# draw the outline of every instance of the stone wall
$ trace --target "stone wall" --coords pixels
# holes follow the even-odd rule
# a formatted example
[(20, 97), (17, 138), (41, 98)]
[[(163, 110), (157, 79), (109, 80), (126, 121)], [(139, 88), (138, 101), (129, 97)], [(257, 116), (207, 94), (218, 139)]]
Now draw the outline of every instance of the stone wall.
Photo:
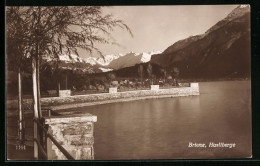
[[(152, 96), (171, 95), (171, 97), (183, 96), (198, 95), (199, 95), (199, 84), (197, 83), (192, 83), (191, 82), (190, 87), (178, 87), (169, 89), (149, 90), (128, 91), (124, 92), (110, 93), (103, 93), (97, 94), (81, 95), (65, 97), (57, 97), (41, 98), (41, 104), (43, 107), (46, 106), (55, 106), (63, 104), (83, 103), (90, 102), (119, 99), (130, 98), (141, 97)], [(8, 107), (17, 107), (17, 101), (9, 101), (7, 104)], [(31, 100), (24, 100), (24, 106), (30, 108), (32, 104)]]
[[(77, 160), (94, 160), (94, 147), (93, 149), (94, 141), (93, 132), (94, 128), (94, 124), (97, 120), (97, 117), (90, 114), (84, 114), (80, 115), (73, 115), (58, 117), (45, 118), (45, 124), (48, 124), (49, 126), (48, 130), (53, 136), (70, 154), (73, 157)], [(63, 154), (52, 141), (48, 138), (47, 145), (47, 152), (48, 160), (68, 160)]]

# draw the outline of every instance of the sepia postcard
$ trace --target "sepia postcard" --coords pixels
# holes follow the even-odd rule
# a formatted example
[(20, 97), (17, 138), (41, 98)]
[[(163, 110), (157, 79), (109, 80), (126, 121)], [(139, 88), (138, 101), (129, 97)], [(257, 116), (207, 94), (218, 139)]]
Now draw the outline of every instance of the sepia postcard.
[(252, 158), (251, 56), (251, 38), (250, 5), (246, 4), (235, 5), (181, 5), (141, 6), (5, 6), (6, 26), (6, 55), (6, 77), (5, 81), (6, 97), (6, 160), (11, 161), (24, 160), (28, 161), (39, 160), (136, 160), (159, 159), (223, 159)]

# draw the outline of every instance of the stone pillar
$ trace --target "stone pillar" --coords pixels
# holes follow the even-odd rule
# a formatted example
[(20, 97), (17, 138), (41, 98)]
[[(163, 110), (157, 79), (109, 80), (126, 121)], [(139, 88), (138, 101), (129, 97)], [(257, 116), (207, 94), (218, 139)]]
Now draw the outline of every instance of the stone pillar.
[(71, 96), (71, 90), (59, 90), (59, 97), (66, 97)]
[(114, 88), (109, 88), (109, 93), (117, 93), (117, 87), (112, 87)]
[(151, 90), (159, 90), (159, 85), (151, 85)]
[[(65, 149), (77, 160), (94, 160), (94, 147), (93, 149), (94, 141), (93, 132), (94, 128), (94, 124), (97, 120), (97, 116), (94, 116), (90, 114), (81, 114), (79, 115), (69, 115), (57, 117), (51, 117), (45, 119), (45, 124), (48, 124), (49, 126), (48, 130), (54, 137), (63, 147)], [(47, 141), (47, 152), (48, 160), (65, 160), (67, 159), (52, 141), (49, 138)]]
[(192, 94), (195, 95), (199, 95), (199, 83), (190, 83), (190, 86), (192, 90)]

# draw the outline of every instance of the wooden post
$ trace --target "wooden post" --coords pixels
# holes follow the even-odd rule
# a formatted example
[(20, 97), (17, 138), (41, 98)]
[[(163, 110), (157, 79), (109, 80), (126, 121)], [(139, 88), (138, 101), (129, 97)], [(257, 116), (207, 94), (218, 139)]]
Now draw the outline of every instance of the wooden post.
[[(57, 96), (59, 97), (60, 96), (59, 91), (60, 93), (60, 80), (58, 80), (58, 85)], [(59, 77), (59, 79), (60, 79), (60, 78)]]
[(67, 73), (65, 73), (65, 87), (67, 91)]
[(18, 73), (18, 104), (19, 120), (18, 122), (19, 130), (18, 134), (20, 143), (24, 141), (25, 140), (24, 127), (24, 118), (22, 104), (22, 84), (21, 71), (19, 66)]
[[(45, 147), (47, 156), (47, 160), (51, 159), (52, 155), (52, 147), (51, 149), (52, 143), (49, 137), (47, 137), (47, 133), (45, 133)], [(49, 129), (49, 125), (47, 124), (45, 124), (45, 128), (48, 132)]]
[(140, 68), (141, 67), (140, 71), (141, 69), (141, 86), (143, 86), (143, 66), (141, 64)]
[[(39, 118), (38, 107), (38, 103), (37, 86), (37, 74), (36, 67), (37, 69), (36, 64), (37, 66), (36, 58), (33, 54), (32, 57), (32, 74), (33, 90), (33, 104), (34, 118), (37, 119)], [(34, 140), (34, 159), (38, 160), (38, 146), (36, 142)], [(38, 135), (37, 127), (37, 123), (35, 121), (34, 124), (34, 139), (37, 139)]]
[(42, 118), (41, 106), (40, 101), (40, 70), (39, 72), (40, 62), (39, 55), (37, 55), (36, 62), (36, 72), (37, 76), (36, 74), (37, 79), (36, 77), (37, 85), (37, 91), (38, 105), (38, 110), (39, 118)]
[(60, 80), (58, 83), (58, 91), (60, 91)]
[(51, 110), (49, 108), (48, 113), (48, 117), (51, 117)]
[[(39, 120), (42, 121), (42, 113), (41, 108), (40, 97), (41, 99), (40, 94), (40, 58), (39, 54), (38, 47), (37, 48), (36, 64), (36, 76), (37, 86), (37, 90), (38, 106), (38, 112)], [(38, 139), (40, 143), (43, 146), (44, 145), (43, 140), (43, 131), (39, 128), (37, 129), (39, 130), (38, 133), (39, 139)], [(41, 154), (40, 156), (37, 157), (40, 159), (45, 159), (43, 158), (42, 158)]]

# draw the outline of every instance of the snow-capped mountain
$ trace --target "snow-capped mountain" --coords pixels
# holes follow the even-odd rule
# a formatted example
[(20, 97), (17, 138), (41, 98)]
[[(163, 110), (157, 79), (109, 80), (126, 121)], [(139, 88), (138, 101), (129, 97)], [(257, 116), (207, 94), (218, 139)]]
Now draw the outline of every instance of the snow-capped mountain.
[(114, 55), (115, 54), (111, 54), (109, 55), (105, 55), (104, 58), (90, 57), (83, 59), (85, 63), (90, 63), (92, 65), (106, 66), (112, 61), (115, 59), (120, 58), (118, 57), (123, 56), (122, 54)]
[(150, 61), (151, 60), (151, 56), (155, 54), (159, 54), (163, 52), (160, 51), (151, 51), (153, 52), (146, 53), (142, 53), (142, 58), (141, 59), (142, 63), (145, 63)]
[(100, 70), (102, 70), (102, 72), (108, 72), (113, 70), (114, 69), (107, 68), (99, 67)]
[(67, 63), (68, 63), (71, 62), (69, 63), (74, 62), (83, 62), (84, 60), (80, 57), (74, 54), (69, 54), (71, 55), (61, 55), (59, 56), (59, 60), (63, 61)]
[(89, 58), (85, 58), (84, 61), (86, 63), (88, 63), (92, 65), (93, 66), (97, 64), (96, 59), (98, 58), (92, 57), (87, 57)]
[(104, 58), (97, 58), (97, 61), (96, 62), (101, 65), (104, 66), (110, 65), (109, 64), (110, 62), (114, 60), (119, 58), (119, 57), (123, 55), (121, 54), (116, 55), (112, 54), (108, 54), (110, 55), (105, 55)]
[(151, 51), (153, 52), (144, 53), (146, 52), (140, 53), (130, 52), (125, 54), (113, 55), (115, 56), (109, 55), (108, 59), (105, 55), (106, 61), (107, 59), (106, 63), (101, 64), (105, 67), (106, 67), (114, 69), (119, 69), (121, 68), (133, 66), (137, 64), (149, 62), (151, 58), (152, 55), (162, 53), (159, 51)]
[(93, 66), (99, 66), (99, 69), (103, 71), (104, 72), (110, 71), (114, 69), (119, 69), (121, 68), (133, 66), (137, 64), (149, 62), (151, 58), (152, 55), (161, 53), (161, 51), (153, 51), (146, 53), (147, 52), (139, 53), (131, 52), (124, 54), (121, 53), (117, 54), (113, 54), (105, 55), (104, 58), (89, 57), (84, 59), (83, 59), (85, 63), (88, 63), (92, 65)]
[(116, 69), (133, 66), (137, 64), (149, 62), (151, 60), (151, 56), (155, 54), (159, 54), (162, 52), (158, 51), (153, 51), (146, 53), (147, 52), (139, 53), (131, 52), (124, 54), (118, 53), (120, 54), (112, 54), (106, 55), (102, 58), (92, 57), (82, 58), (74, 54), (68, 55), (59, 55), (59, 60), (64, 62), (67, 63), (79, 63), (77, 62), (88, 64), (94, 68), (98, 68), (99, 69), (103, 72), (107, 72)]

